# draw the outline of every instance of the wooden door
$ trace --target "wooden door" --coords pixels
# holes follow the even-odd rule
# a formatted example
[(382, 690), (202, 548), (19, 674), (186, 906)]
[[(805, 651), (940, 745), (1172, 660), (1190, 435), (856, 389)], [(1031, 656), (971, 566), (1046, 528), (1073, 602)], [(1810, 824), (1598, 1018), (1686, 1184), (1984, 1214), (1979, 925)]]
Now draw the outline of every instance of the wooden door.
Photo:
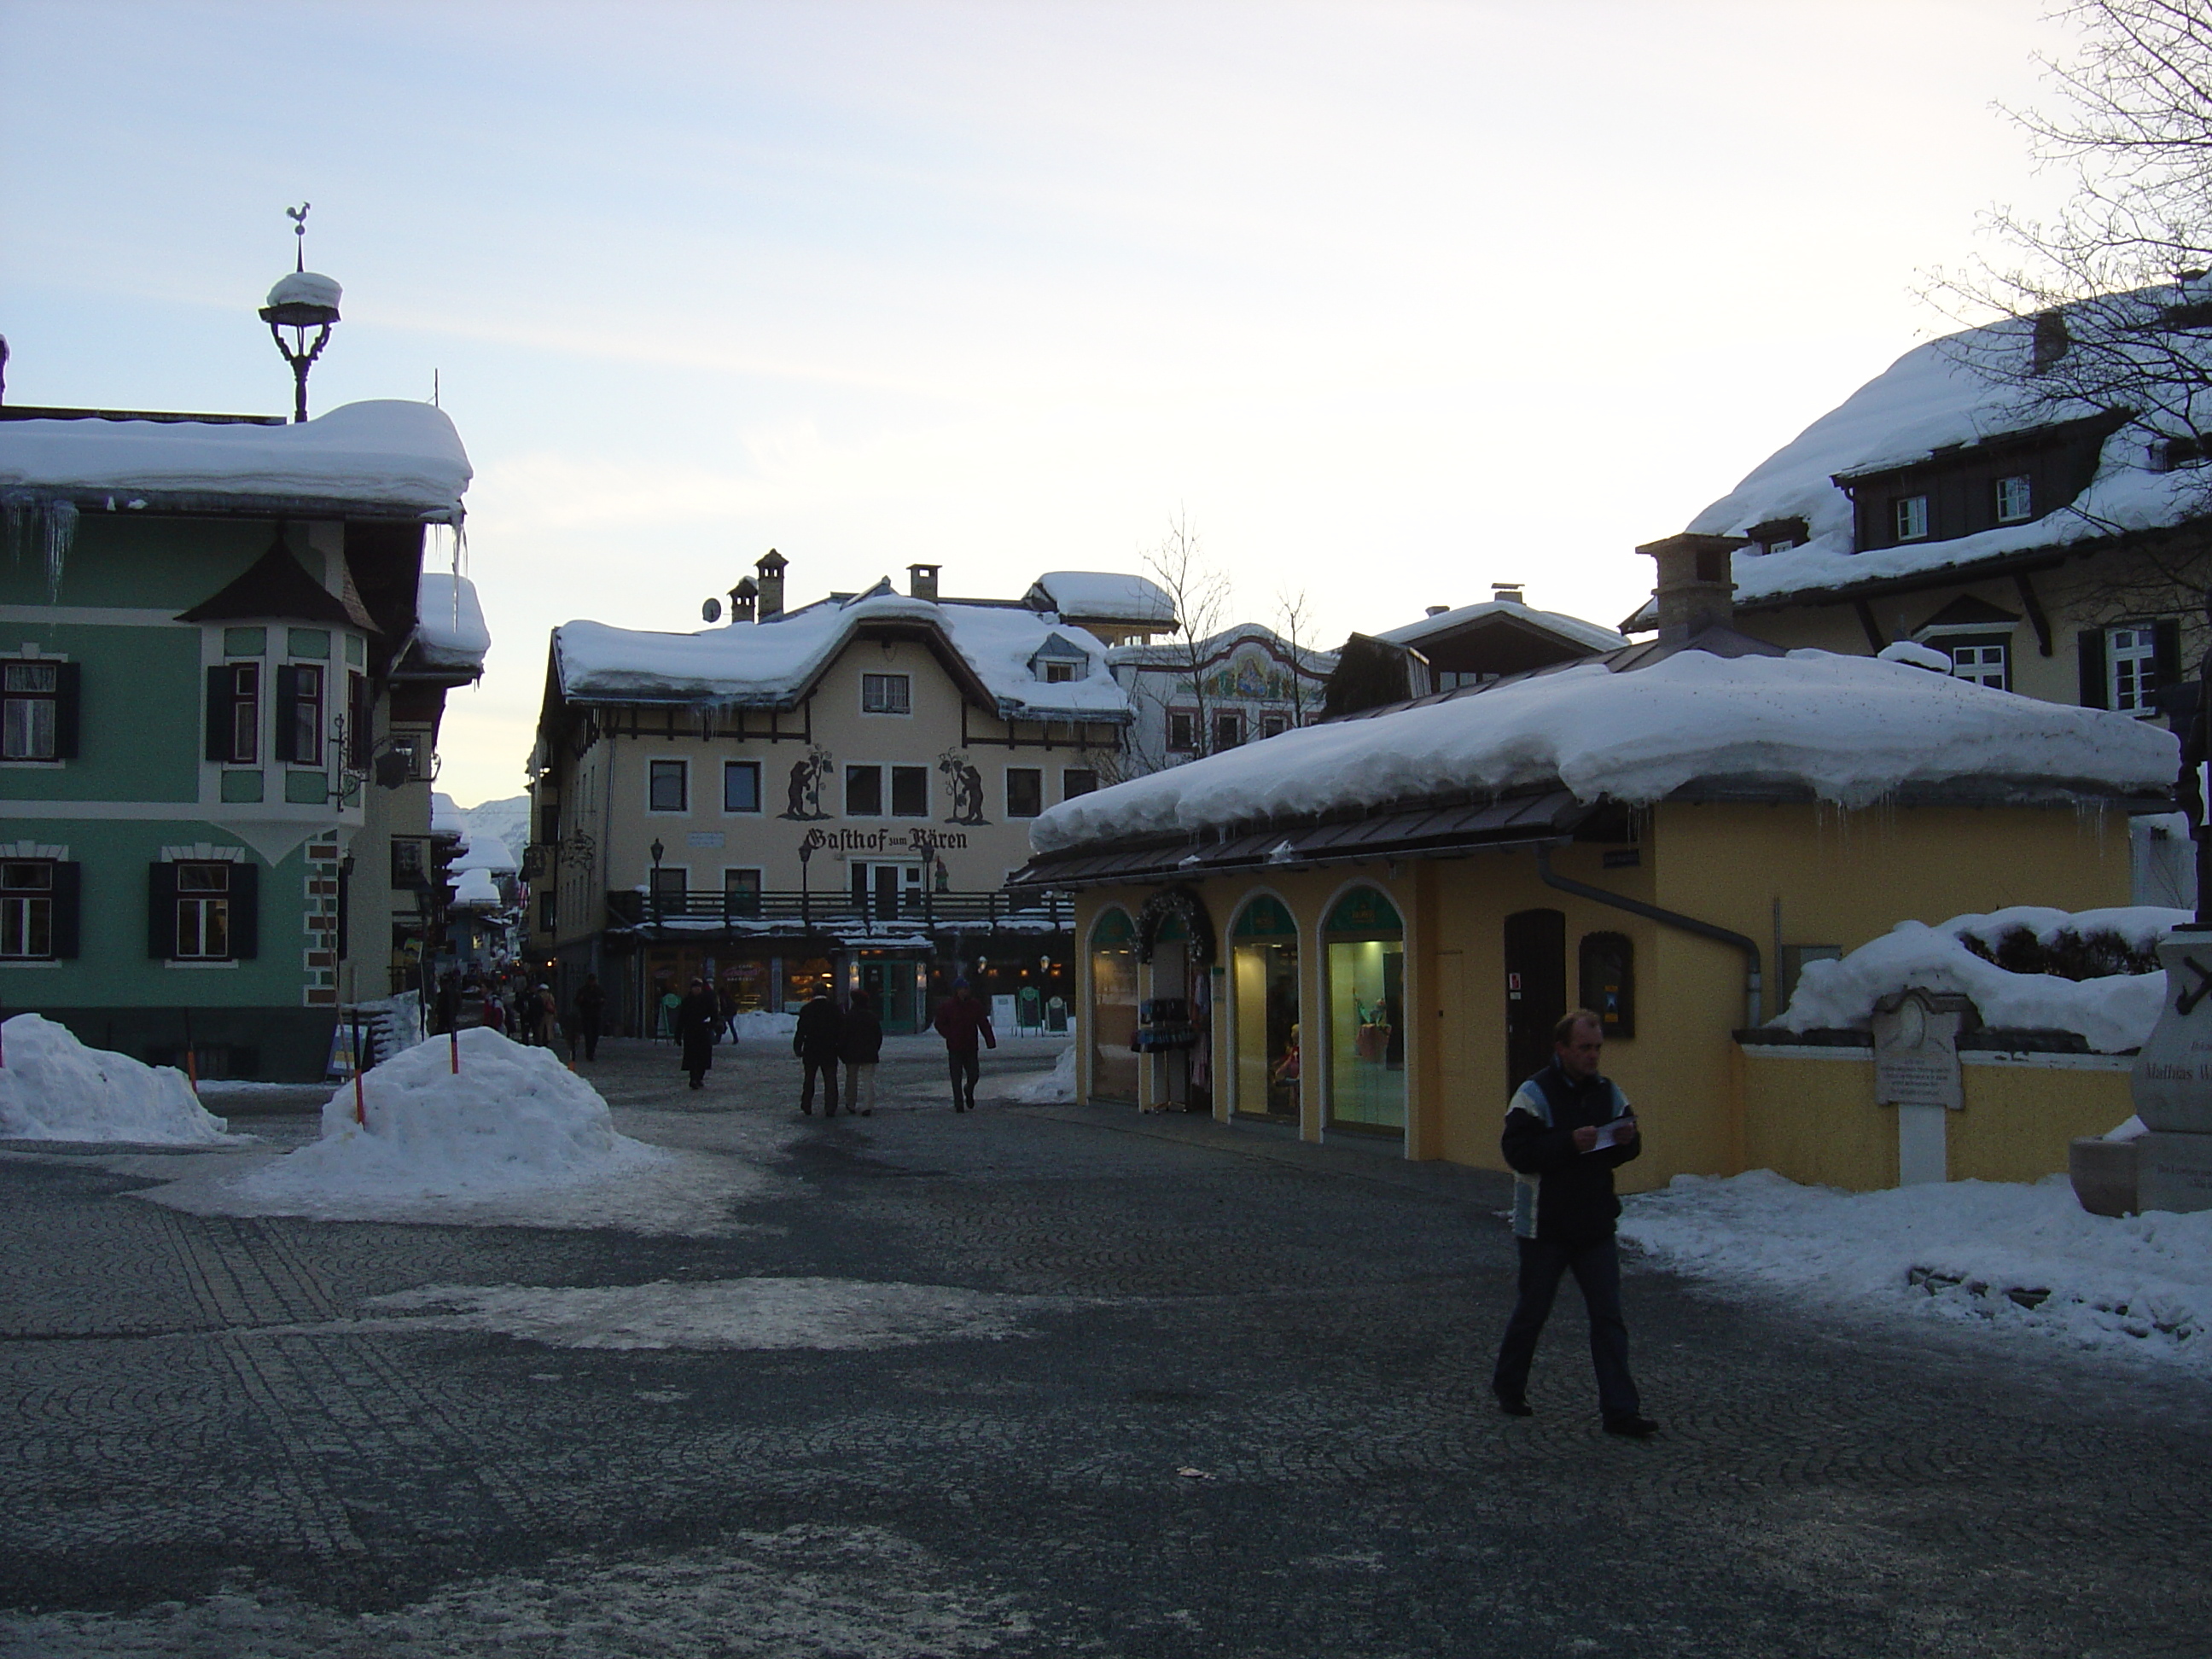
[(1508, 915), (1504, 924), (1508, 1075), (1505, 1087), (1510, 1093), (1553, 1058), (1552, 1029), (1566, 1010), (1565, 922), (1563, 912), (1540, 908)]

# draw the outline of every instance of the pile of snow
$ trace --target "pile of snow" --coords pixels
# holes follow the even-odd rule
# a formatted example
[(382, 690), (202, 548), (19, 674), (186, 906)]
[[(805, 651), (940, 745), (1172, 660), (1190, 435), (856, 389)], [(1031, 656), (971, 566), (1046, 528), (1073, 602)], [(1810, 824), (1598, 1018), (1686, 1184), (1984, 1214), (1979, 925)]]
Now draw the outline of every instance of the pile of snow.
[(1876, 655), (1880, 659), (1902, 663), (1946, 675), (1954, 672), (1954, 661), (1948, 653), (1909, 640), (1899, 640), (1885, 646)]
[(1010, 1089), (1003, 1097), (1018, 1103), (1067, 1103), (1076, 1100), (1076, 1048), (1072, 1043), (1061, 1052), (1052, 1069)]
[(1925, 1184), (1862, 1194), (1797, 1185), (1765, 1170), (1728, 1179), (1678, 1176), (1667, 1189), (1626, 1199), (1620, 1234), (1659, 1263), (1705, 1279), (1785, 1293), (1801, 1309), (1810, 1295), (1865, 1309), (2028, 1331), (2086, 1348), (2127, 1351), (2212, 1371), (2212, 1212), (2105, 1218), (2083, 1212), (2063, 1176), (2032, 1186), (1972, 1182)]
[(26, 1012), (0, 1023), (0, 1139), (98, 1142), (196, 1144), (222, 1139), (227, 1122), (201, 1108), (183, 1073), (170, 1067), (149, 1067), (123, 1054), (85, 1047), (65, 1026)]
[(1911, 920), (1836, 961), (1807, 963), (1789, 1006), (1777, 1024), (1792, 1031), (1868, 1028), (1875, 1000), (1911, 987), (1964, 994), (1973, 1000), (1985, 1025), (2076, 1032), (2098, 1053), (2120, 1053), (2141, 1048), (2158, 1018), (2166, 985), (2164, 971), (2112, 975), (2076, 981), (2053, 975), (2012, 973), (1969, 950), (1963, 941), (1971, 938), (1992, 949), (2017, 929), (2031, 933), (2045, 946), (2102, 933), (2115, 935), (2133, 950), (2148, 953), (2164, 933), (2192, 919), (2191, 912), (2157, 907), (2126, 907), (2078, 912), (2025, 906), (1959, 915), (1934, 927)]
[(1447, 699), (1297, 730), (1056, 805), (1032, 824), (1031, 844), (1043, 854), (1105, 839), (1178, 833), (1256, 819), (1322, 813), (1474, 790), (1503, 791), (1561, 782), (1580, 799), (1648, 804), (1698, 778), (1804, 787), (1844, 807), (1863, 807), (1909, 784), (2007, 781), (2037, 787), (2142, 793), (2166, 792), (2178, 768), (2173, 735), (2123, 714), (2041, 702), (1892, 662), (1806, 649), (1776, 657), (1724, 658), (1691, 649), (1625, 672), (1596, 660), (1492, 684)]
[(354, 1085), (343, 1085), (323, 1108), (321, 1139), (238, 1179), (238, 1191), (255, 1200), (296, 1202), (310, 1212), (361, 1200), (488, 1200), (596, 1183), (649, 1169), (668, 1155), (617, 1133), (605, 1100), (545, 1049), (520, 1046), (487, 1029), (471, 1028), (459, 1032), (460, 1071), (451, 1072), (448, 1043), (423, 1043), (369, 1071), (362, 1080), (367, 1123), (356, 1123)]
[(176, 494), (203, 497), (298, 498), (400, 507), (429, 518), (458, 520), (472, 469), (452, 421), (430, 404), (378, 399), (347, 404), (304, 423), (267, 425), (88, 419), (0, 422), (0, 489), (76, 496), (112, 492), (123, 506), (137, 496)]
[(1172, 627), (1177, 622), (1173, 598), (1151, 579), (1133, 574), (1087, 571), (1051, 571), (1039, 577), (1030, 588), (1027, 601), (1064, 617), (1125, 622), (1149, 623)]
[(424, 571), (418, 580), (417, 623), (413, 647), (428, 666), (453, 670), (481, 671), (490, 647), (491, 639), (474, 583), (469, 579), (446, 573)]
[(732, 1030), (739, 1042), (789, 1040), (796, 1031), (797, 1015), (792, 1012), (775, 1013), (763, 1011), (749, 1011), (738, 1013), (732, 1022)]

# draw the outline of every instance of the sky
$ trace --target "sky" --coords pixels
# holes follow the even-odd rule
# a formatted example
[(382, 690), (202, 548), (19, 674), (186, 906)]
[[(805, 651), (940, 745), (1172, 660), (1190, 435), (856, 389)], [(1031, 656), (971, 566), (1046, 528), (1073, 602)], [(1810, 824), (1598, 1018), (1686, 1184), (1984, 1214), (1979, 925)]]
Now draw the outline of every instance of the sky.
[(344, 317), (311, 382), (312, 407), (438, 393), (475, 463), (464, 547), (495, 640), (484, 681), (448, 700), (440, 787), (465, 805), (521, 792), (552, 627), (574, 617), (684, 632), (773, 545), (795, 604), (936, 562), (947, 594), (1013, 597), (1048, 568), (1136, 569), (1179, 519), (1232, 582), (1235, 616), (1269, 623), (1296, 594), (1329, 643), (1522, 582), (1532, 605), (1617, 623), (1650, 587), (1636, 545), (1672, 532), (1848, 392), (1952, 322), (1921, 295), (1930, 275), (1989, 249), (1981, 218), (1996, 205), (2048, 210), (2060, 191), (2002, 112), (2048, 96), (2034, 56), (2067, 46), (2036, 0), (1517, 0), (1517, 3), (1039, 3), (211, 4), (0, 0), (0, 331), (10, 343), (7, 395), (17, 403), (285, 412), (290, 377), (253, 312), (294, 257), (285, 206), (309, 201), (307, 263), (345, 285)]

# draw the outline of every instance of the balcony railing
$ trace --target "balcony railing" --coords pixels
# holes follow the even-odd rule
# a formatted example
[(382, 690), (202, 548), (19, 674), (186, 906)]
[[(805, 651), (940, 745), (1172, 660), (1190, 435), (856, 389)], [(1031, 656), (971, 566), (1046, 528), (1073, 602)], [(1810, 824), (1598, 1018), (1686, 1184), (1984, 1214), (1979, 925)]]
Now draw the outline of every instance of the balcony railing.
[(634, 890), (607, 893), (610, 924), (623, 927), (663, 927), (684, 933), (723, 927), (738, 932), (788, 932), (796, 928), (908, 933), (944, 927), (1002, 926), (1066, 927), (1073, 923), (1073, 906), (1066, 896), (988, 890), (904, 893), (888, 902), (877, 894), (829, 890), (719, 893), (709, 890), (663, 896), (659, 902)]

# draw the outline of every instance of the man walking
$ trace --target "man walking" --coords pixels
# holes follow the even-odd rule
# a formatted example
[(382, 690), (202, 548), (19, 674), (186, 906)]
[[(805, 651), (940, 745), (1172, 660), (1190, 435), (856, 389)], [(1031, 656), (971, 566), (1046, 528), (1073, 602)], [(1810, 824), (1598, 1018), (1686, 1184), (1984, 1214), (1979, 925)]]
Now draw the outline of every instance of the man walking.
[(1514, 1417), (1532, 1415), (1525, 1393), (1534, 1352), (1564, 1273), (1572, 1271), (1585, 1302), (1603, 1426), (1610, 1433), (1643, 1439), (1659, 1426), (1644, 1416), (1627, 1363), (1627, 1336), (1620, 1304), (1620, 1276), (1614, 1235), (1620, 1209), (1612, 1170), (1641, 1152), (1636, 1121), (1620, 1090), (1598, 1072), (1604, 1036), (1599, 1015), (1578, 1008), (1554, 1026), (1554, 1060), (1518, 1087), (1509, 1105), (1500, 1149), (1516, 1177), (1512, 1221), (1519, 1255), (1518, 1297), (1498, 1355), (1492, 1386), (1501, 1411)]
[(802, 1060), (804, 1073), (801, 1108), (803, 1115), (811, 1115), (816, 1079), (819, 1073), (823, 1087), (825, 1116), (836, 1116), (838, 1102), (839, 1046), (842, 1024), (839, 1010), (825, 986), (819, 987), (799, 1014), (793, 1036), (793, 1054)]
[(595, 1060), (597, 1047), (601, 1035), (606, 996), (595, 975), (587, 974), (582, 985), (574, 997), (575, 1027), (583, 1046), (583, 1057), (588, 1061)]
[(866, 992), (854, 991), (843, 1013), (839, 1050), (846, 1067), (846, 1098), (848, 1111), (872, 1116), (876, 1091), (876, 1079), (884, 1035), (881, 1022)]
[(997, 1046), (988, 1009), (976, 997), (965, 978), (955, 981), (952, 996), (939, 1008), (932, 1026), (945, 1042), (955, 1112), (973, 1109), (980, 1067), (978, 1038), (993, 1049)]

